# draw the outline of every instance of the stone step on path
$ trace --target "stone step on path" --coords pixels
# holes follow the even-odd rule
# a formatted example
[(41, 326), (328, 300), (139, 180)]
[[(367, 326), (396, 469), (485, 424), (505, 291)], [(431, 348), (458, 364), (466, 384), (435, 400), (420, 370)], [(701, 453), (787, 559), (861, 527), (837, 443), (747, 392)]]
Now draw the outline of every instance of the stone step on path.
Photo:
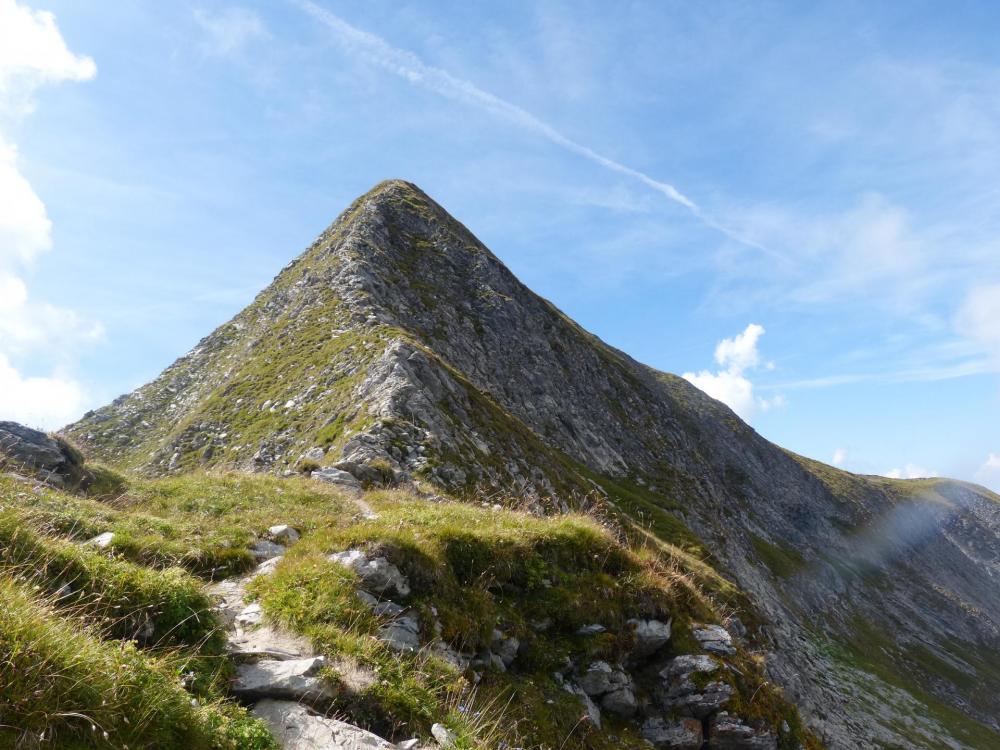
[[(270, 539), (259, 541), (252, 550), (259, 561), (257, 568), (248, 576), (228, 579), (213, 584), (208, 590), (217, 600), (216, 610), (227, 631), (226, 649), (236, 666), (231, 692), (245, 702), (252, 704), (251, 712), (266, 723), (284, 750), (419, 750), (420, 744), (417, 740), (408, 740), (397, 745), (349, 723), (321, 715), (312, 706), (327, 703), (335, 696), (335, 691), (318, 675), (326, 664), (324, 656), (317, 656), (308, 640), (264, 621), (260, 604), (247, 602), (247, 585), (258, 576), (271, 574), (280, 562), (288, 544), (296, 542), (299, 534), (287, 524), (270, 528)], [(358, 674), (356, 682), (361, 686), (374, 675)]]

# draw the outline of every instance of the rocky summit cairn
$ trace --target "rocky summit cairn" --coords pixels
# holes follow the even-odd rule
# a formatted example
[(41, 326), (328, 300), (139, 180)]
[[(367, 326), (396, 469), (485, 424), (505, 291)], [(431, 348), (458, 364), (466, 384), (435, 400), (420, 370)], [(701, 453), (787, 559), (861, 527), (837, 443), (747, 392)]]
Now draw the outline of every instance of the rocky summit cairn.
[[(464, 493), (516, 490), (540, 512), (565, 509), (596, 493), (633, 518), (644, 533), (717, 560), (753, 601), (761, 627), (755, 628), (770, 676), (798, 703), (810, 723), (831, 747), (909, 746), (913, 732), (940, 746), (962, 746), (961, 719), (996, 728), (1000, 709), (1000, 672), (989, 654), (1000, 653), (1000, 499), (982, 488), (944, 479), (903, 481), (853, 475), (790, 453), (762, 438), (731, 411), (678, 377), (644, 366), (585, 331), (551, 304), (530, 291), (471, 233), (415, 185), (389, 180), (358, 199), (236, 317), (213, 332), (154, 381), (85, 417), (65, 432), (97, 458), (152, 474), (170, 474), (201, 467), (310, 475), (351, 492), (417, 480)], [(709, 653), (725, 657), (733, 646), (720, 632), (707, 628), (691, 638)], [(719, 698), (693, 680), (694, 693), (678, 673), (674, 689), (693, 706)], [(677, 736), (695, 744), (693, 727), (652, 723), (651, 736)], [(627, 714), (630, 703), (620, 687), (585, 699), (595, 705), (607, 698)], [(754, 738), (727, 720), (719, 725), (717, 735)]]

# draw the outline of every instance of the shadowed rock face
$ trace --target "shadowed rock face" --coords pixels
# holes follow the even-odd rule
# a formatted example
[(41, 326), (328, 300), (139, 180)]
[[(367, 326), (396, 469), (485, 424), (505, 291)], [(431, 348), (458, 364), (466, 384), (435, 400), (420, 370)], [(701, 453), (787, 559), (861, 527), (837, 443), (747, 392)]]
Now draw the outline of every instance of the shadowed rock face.
[(1000, 590), (1000, 498), (981, 488), (948, 480), (895, 480), (855, 476), (789, 453), (763, 439), (727, 408), (679, 378), (644, 366), (589, 334), (520, 283), (470, 232), (412, 184), (396, 181), (382, 183), (357, 201), (240, 314), (207, 337), (154, 381), (67, 428), (68, 433), (102, 459), (159, 475), (208, 465), (256, 471), (317, 470), (335, 478), (345, 471), (363, 483), (417, 475), (454, 490), (527, 487), (568, 502), (581, 493), (598, 491), (670, 541), (688, 542), (670, 516), (680, 519), (749, 596), (765, 625), (753, 635), (770, 653), (770, 670), (832, 747), (852, 748), (883, 744), (920, 748), (1000, 746)]
[(45, 433), (13, 422), (0, 421), (0, 468), (11, 471), (28, 473), (61, 488), (83, 489), (93, 478), (84, 467), (83, 457), (64, 441), (51, 437)]

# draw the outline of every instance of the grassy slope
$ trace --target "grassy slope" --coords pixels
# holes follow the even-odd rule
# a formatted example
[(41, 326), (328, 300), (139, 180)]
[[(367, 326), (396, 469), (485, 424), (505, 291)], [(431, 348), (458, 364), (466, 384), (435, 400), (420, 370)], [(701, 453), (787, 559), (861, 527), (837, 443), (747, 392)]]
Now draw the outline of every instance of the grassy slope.
[[(553, 682), (552, 671), (565, 657), (614, 659), (628, 647), (628, 636), (614, 635), (629, 616), (674, 617), (676, 650), (691, 649), (690, 622), (717, 620), (716, 595), (725, 587), (708, 565), (670, 545), (621, 543), (629, 536), (580, 514), (541, 518), (516, 510), (423, 500), (399, 491), (373, 491), (365, 498), (378, 510), (378, 520), (362, 520), (353, 504), (318, 483), (256, 476), (192, 474), (165, 480), (136, 480), (120, 495), (98, 499), (70, 495), (0, 476), (0, 596), (9, 604), (0, 615), (0, 677), (13, 687), (0, 696), (0, 744), (31, 736), (39, 746), (78, 747), (145, 746), (199, 748), (268, 747), (260, 727), (223, 698), (227, 668), (201, 586), (212, 578), (247, 568), (247, 546), (271, 524), (289, 522), (305, 533), (271, 577), (254, 585), (267, 616), (309, 636), (334, 664), (328, 678), (343, 687), (345, 670), (375, 675), (361, 691), (342, 690), (334, 708), (359, 723), (395, 737), (428, 734), (430, 723), (442, 720), (458, 732), (466, 748), (493, 748), (501, 738), (528, 747), (643, 747), (634, 730), (610, 718), (603, 732), (582, 723), (580, 702)], [(415, 589), (407, 601), (429, 624), (436, 610), (446, 642), (468, 650), (488, 643), (495, 626), (523, 641), (516, 671), (487, 670), (477, 688), (429, 650), (398, 658), (371, 634), (380, 624), (357, 597), (358, 580), (324, 558), (328, 552), (358, 546), (380, 550), (404, 570)], [(743, 654), (737, 703), (747, 714), (793, 725), (785, 744), (799, 741), (800, 727), (795, 711), (766, 683), (752, 654)], [(136, 614), (149, 611), (163, 619), (153, 643), (143, 645), (116, 639), (134, 632)], [(111, 548), (102, 552), (77, 542), (107, 529), (116, 532)], [(589, 639), (574, 635), (578, 626), (597, 621), (609, 627), (609, 634)], [(53, 592), (72, 579), (75, 594), (58, 600)], [(528, 624), (547, 617), (554, 623), (542, 634)]]

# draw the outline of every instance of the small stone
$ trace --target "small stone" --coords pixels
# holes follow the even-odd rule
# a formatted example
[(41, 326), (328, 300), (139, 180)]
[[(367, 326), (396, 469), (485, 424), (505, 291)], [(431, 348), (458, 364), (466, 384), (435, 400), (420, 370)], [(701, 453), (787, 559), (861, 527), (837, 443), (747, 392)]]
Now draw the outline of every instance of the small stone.
[(287, 544), (293, 543), (299, 540), (300, 536), (299, 532), (287, 524), (282, 524), (271, 526), (268, 531), (270, 538), (277, 542), (283, 542)]
[(387, 601), (377, 601), (373, 608), (374, 614), (379, 617), (384, 617), (395, 618), (402, 614), (406, 608), (394, 602), (386, 600)]
[(509, 667), (516, 658), (520, 647), (520, 641), (515, 637), (506, 637), (499, 631), (494, 630), (493, 637), (492, 650), (496, 656), (500, 659), (504, 667)]
[(591, 698), (582, 688), (569, 682), (561, 681), (561, 674), (557, 682), (568, 692), (578, 696), (592, 725), (597, 728), (601, 728), (602, 723), (600, 710)]
[(709, 728), (709, 733), (713, 750), (777, 750), (777, 740), (773, 733), (767, 728), (755, 728), (746, 724), (739, 718), (723, 712), (712, 718)]
[(683, 718), (677, 721), (669, 722), (659, 717), (655, 717), (646, 720), (642, 725), (641, 730), (643, 737), (659, 750), (701, 750), (703, 743), (703, 729), (701, 721), (690, 718)]
[(431, 647), (434, 654), (443, 660), (449, 663), (461, 672), (465, 672), (471, 665), (473, 659), (472, 655), (461, 652), (453, 648), (445, 642), (438, 640), (433, 643)]
[(632, 626), (634, 642), (631, 655), (634, 659), (641, 659), (652, 655), (658, 651), (671, 639), (671, 621), (665, 622), (656, 620), (630, 619), (626, 623)]
[(262, 610), (259, 603), (252, 603), (244, 608), (235, 618), (234, 623), (241, 628), (248, 628), (258, 625), (262, 622), (263, 616)]
[(725, 627), (731, 634), (738, 638), (745, 638), (747, 635), (747, 628), (739, 617), (734, 615), (729, 617), (725, 621)]
[(378, 639), (384, 642), (392, 649), (399, 652), (410, 653), (417, 651), (421, 647), (420, 635), (420, 625), (415, 615), (407, 615), (397, 619), (380, 628), (377, 633)]
[(102, 549), (107, 548), (112, 543), (114, 536), (114, 532), (104, 532), (88, 540), (83, 544), (86, 546), (95, 546)]
[(419, 739), (415, 738), (411, 738), (403, 741), (396, 744), (396, 748), (399, 750), (415, 750), (419, 747), (420, 743)]
[(319, 447), (314, 447), (303, 453), (302, 459), (317, 462), (322, 461), (326, 454), (326, 449)]
[(590, 696), (601, 695), (612, 689), (612, 680), (614, 671), (608, 662), (599, 661), (591, 664), (579, 681), (580, 686), (586, 694)]
[(693, 637), (697, 640), (704, 651), (725, 655), (730, 655), (735, 654), (735, 649), (732, 642), (732, 636), (722, 627), (718, 625), (708, 625), (695, 628), (693, 631)]
[(54, 596), (58, 599), (61, 599), (70, 596), (73, 592), (72, 586), (68, 583), (64, 583), (54, 592)]
[(728, 683), (716, 680), (700, 686), (692, 679), (695, 674), (710, 674), (719, 669), (720, 664), (707, 655), (684, 655), (673, 658), (659, 674), (664, 682), (657, 695), (660, 704), (667, 710), (683, 716), (691, 716), (698, 719), (705, 718), (721, 708), (732, 697), (733, 689)]
[(446, 727), (438, 723), (434, 723), (431, 728), (431, 734), (437, 742), (440, 747), (445, 748), (450, 748), (454, 746), (457, 739), (456, 735)]
[(590, 624), (581, 627), (576, 631), (576, 635), (588, 636), (602, 633), (606, 631), (606, 629), (603, 625), (597, 624)]
[(286, 549), (284, 546), (265, 540), (258, 540), (249, 550), (256, 559), (262, 561), (281, 556), (285, 553)]
[(356, 595), (363, 603), (373, 609), (379, 605), (379, 600), (374, 596), (368, 592), (363, 590), (356, 590)]
[(258, 565), (255, 569), (253, 575), (255, 577), (261, 575), (270, 575), (281, 561), (283, 559), (283, 555), (279, 555), (268, 559)]
[(668, 679), (683, 675), (689, 675), (695, 673), (711, 673), (717, 670), (720, 665), (716, 660), (707, 655), (695, 654), (686, 654), (672, 658), (660, 673), (661, 678)]
[(619, 715), (626, 718), (633, 716), (638, 708), (638, 704), (633, 690), (629, 687), (624, 687), (608, 693), (601, 700), (601, 708), (612, 713)]

